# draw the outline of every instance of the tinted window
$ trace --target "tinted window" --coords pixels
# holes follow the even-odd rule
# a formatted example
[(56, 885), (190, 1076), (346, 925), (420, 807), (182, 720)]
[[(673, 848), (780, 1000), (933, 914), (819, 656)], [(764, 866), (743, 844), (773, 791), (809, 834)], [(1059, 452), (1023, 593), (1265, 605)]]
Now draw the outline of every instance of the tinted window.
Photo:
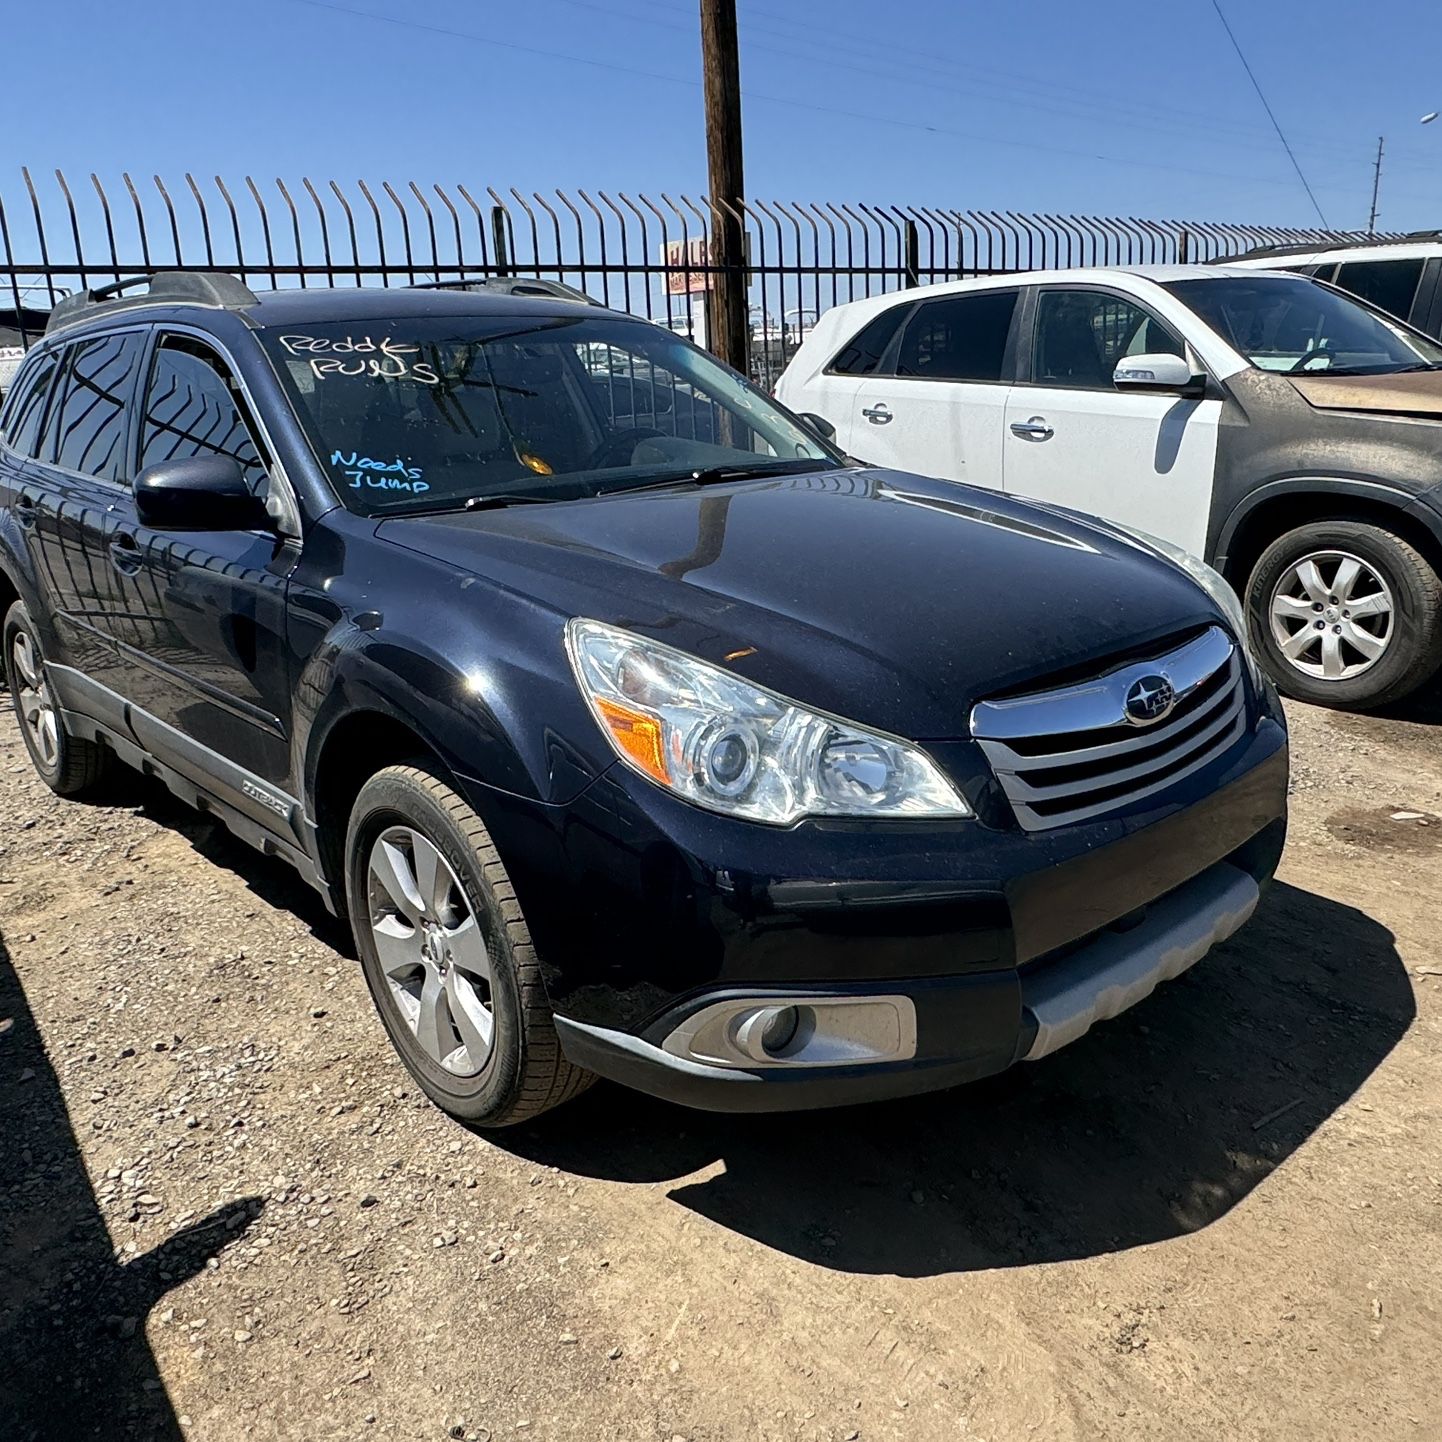
[(1256, 367), (1269, 370), (1306, 372), (1310, 374), (1376, 374), (1442, 364), (1442, 347), (1352, 297), (1297, 277), (1259, 273), (1247, 278), (1231, 276), (1172, 282), (1165, 287)]
[(1006, 344), (1019, 292), (989, 290), (921, 303), (905, 326), (898, 355), (897, 374), (949, 380), (999, 381), (1002, 376)]
[(11, 408), (7, 428), (7, 440), (11, 447), (21, 455), (34, 456), (36, 452), (36, 443), (47, 397), (58, 366), (58, 355), (51, 350), (38, 358), (22, 384), (16, 388), (14, 402)]
[(876, 371), (898, 328), (910, 309), (910, 305), (899, 305), (891, 308), (874, 318), (838, 353), (831, 366), (833, 372), (845, 375), (868, 375)]
[(1339, 267), (1335, 283), (1404, 321), (1409, 315), (1421, 278), (1424, 263), (1423, 259), (1407, 260), (1388, 260), (1344, 263)]
[(837, 454), (710, 355), (660, 327), (576, 308), (567, 317), (467, 317), (330, 322), (259, 332), (325, 472), (347, 505), (361, 513), (450, 508), (511, 498), (567, 499), (692, 478), (699, 469), (776, 474), (834, 469)]
[(70, 470), (112, 481), (123, 479), (126, 412), (133, 393), (142, 337), (134, 333), (77, 342), (73, 349), (54, 425), (47, 425), (47, 436), (55, 437), (55, 464)]
[(142, 468), (171, 459), (199, 456), (230, 456), (239, 463), (252, 490), (261, 494), (267, 481), (267, 471), (237, 403), (230, 374), (221, 358), (202, 344), (169, 337), (157, 352), (151, 375), (142, 430), (140, 464)]
[(1114, 366), (1125, 355), (1158, 354), (1183, 355), (1183, 345), (1168, 328), (1148, 311), (1127, 299), (1103, 292), (1045, 290), (1039, 293), (1031, 378), (1038, 383), (1067, 388), (1111, 389)]

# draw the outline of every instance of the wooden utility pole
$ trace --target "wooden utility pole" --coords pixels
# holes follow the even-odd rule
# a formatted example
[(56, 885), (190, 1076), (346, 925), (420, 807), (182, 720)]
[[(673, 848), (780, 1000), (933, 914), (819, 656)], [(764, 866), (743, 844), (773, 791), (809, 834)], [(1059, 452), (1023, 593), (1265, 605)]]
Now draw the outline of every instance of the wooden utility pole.
[(708, 314), (708, 344), (713, 353), (744, 374), (750, 373), (750, 342), (741, 203), (744, 191), (737, 29), (735, 0), (700, 0), (709, 190), (713, 219), (708, 261), (711, 268)]
[(1383, 154), (1384, 137), (1379, 137), (1376, 158), (1374, 166), (1374, 180), (1369, 218), (1367, 230), (1369, 235), (1374, 234), (1377, 215), (1377, 209), (1380, 183), (1380, 171)]

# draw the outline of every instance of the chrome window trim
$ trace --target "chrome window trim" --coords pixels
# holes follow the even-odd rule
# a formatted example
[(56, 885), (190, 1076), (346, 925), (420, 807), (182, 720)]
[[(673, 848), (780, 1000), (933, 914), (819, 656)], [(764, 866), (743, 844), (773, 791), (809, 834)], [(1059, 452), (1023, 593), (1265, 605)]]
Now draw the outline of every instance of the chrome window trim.
[[(158, 319), (154, 324), (154, 344), (151, 348), (151, 363), (165, 336), (189, 336), (208, 346), (228, 365), (245, 402), (249, 420), (260, 433), (276, 476), (283, 482), (290, 497), (291, 506), (297, 505), (296, 487), (292, 485), (274, 438), (266, 424), (264, 414), (256, 403), (244, 373), (235, 362), (235, 357), (226, 345), (208, 330), (200, 330), (198, 326), (188, 326), (184, 323)], [(146, 384), (149, 395), (150, 376), (146, 375)], [(140, 419), (144, 422), (144, 411)]]
[[(20, 384), (25, 368), (38, 365), (39, 359), (48, 353), (55, 355), (57, 361), (63, 358), (64, 346), (47, 338), (40, 341), (26, 351), (7, 391), (0, 412), (0, 450), (20, 465), (36, 461), (35, 457), (25, 455), (14, 448), (8, 440), (8, 425), (17, 407), (16, 397), (20, 390)], [(52, 397), (46, 397), (46, 408), (51, 403)]]
[[(272, 477), (283, 485), (290, 514), (297, 524), (297, 539), (299, 534), (298, 522), (301, 514), (297, 492), (287, 473), (279, 451), (241, 369), (228, 347), (210, 332), (183, 323), (152, 321), (153, 338), (148, 363), (152, 369), (155, 355), (160, 348), (163, 338), (168, 335), (184, 335), (202, 342), (219, 355), (228, 367), (245, 402), (248, 418), (259, 432), (270, 458), (269, 470)], [(144, 420), (144, 400), (148, 393), (150, 377), (149, 368), (144, 379), (145, 394), (141, 396), (140, 423)], [(137, 432), (136, 460), (138, 459), (140, 436)]]
[[(131, 334), (141, 335), (143, 358), (148, 344), (148, 324), (141, 321), (131, 321), (123, 325), (102, 327), (82, 334), (71, 334), (55, 343), (60, 352), (63, 368), (62, 381), (68, 385), (70, 369), (67, 352), (75, 347), (91, 341)], [(132, 492), (130, 483), (117, 481), (61, 465), (57, 460), (29, 457), (29, 462), (59, 475), (128, 495)], [(50, 408), (57, 399), (53, 392), (47, 403), (45, 422), (48, 426)]]

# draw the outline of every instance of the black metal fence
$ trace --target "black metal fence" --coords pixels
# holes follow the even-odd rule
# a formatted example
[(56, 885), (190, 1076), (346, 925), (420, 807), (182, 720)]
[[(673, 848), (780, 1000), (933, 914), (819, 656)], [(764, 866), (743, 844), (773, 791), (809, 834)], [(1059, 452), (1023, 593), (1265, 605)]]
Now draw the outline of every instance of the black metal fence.
[[(423, 281), (520, 275), (562, 280), (610, 304), (704, 340), (704, 295), (712, 273), (707, 245), (718, 210), (705, 196), (501, 191), (479, 187), (357, 182), (349, 191), (334, 181), (227, 184), (223, 179), (137, 182), (126, 173), (109, 194), (95, 174), (75, 186), (57, 169), (51, 183), (21, 169), (20, 184), (0, 193), (0, 319), (26, 344), (40, 315), (65, 293), (156, 270), (225, 270), (258, 287), (405, 285)], [(847, 205), (751, 200), (739, 207), (748, 245), (753, 373), (765, 383), (774, 377), (818, 314), (835, 304), (886, 290), (968, 276), (1049, 267), (1209, 260), (1259, 246), (1368, 239), (1363, 234), (1254, 225), (853, 204)]]

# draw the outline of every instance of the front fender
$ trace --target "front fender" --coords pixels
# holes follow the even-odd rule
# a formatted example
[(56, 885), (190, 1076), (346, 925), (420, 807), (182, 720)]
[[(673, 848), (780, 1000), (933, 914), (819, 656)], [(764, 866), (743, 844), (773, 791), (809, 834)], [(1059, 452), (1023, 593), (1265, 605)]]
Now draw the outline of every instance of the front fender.
[[(303, 794), (311, 814), (321, 758), (338, 726), (357, 715), (382, 716), (409, 729), (454, 775), (470, 777), (504, 793), (549, 804), (566, 804), (610, 765), (611, 757), (582, 750), (569, 739), (596, 731), (568, 673), (521, 667), (515, 654), (486, 656), (486, 664), (460, 665), (419, 637), (347, 621), (337, 625), (305, 665), (296, 688), (295, 773), (303, 779)], [(347, 730), (346, 745), (364, 745), (364, 731)]]
[(1232, 508), (1223, 521), (1216, 540), (1214, 564), (1220, 569), (1225, 567), (1236, 535), (1247, 518), (1260, 507), (1279, 497), (1291, 494), (1308, 494), (1342, 498), (1349, 497), (1392, 506), (1425, 525), (1442, 545), (1442, 512), (1427, 503), (1426, 499), (1408, 493), (1391, 484), (1361, 476), (1308, 474), (1283, 477), (1269, 481), (1250, 492)]

